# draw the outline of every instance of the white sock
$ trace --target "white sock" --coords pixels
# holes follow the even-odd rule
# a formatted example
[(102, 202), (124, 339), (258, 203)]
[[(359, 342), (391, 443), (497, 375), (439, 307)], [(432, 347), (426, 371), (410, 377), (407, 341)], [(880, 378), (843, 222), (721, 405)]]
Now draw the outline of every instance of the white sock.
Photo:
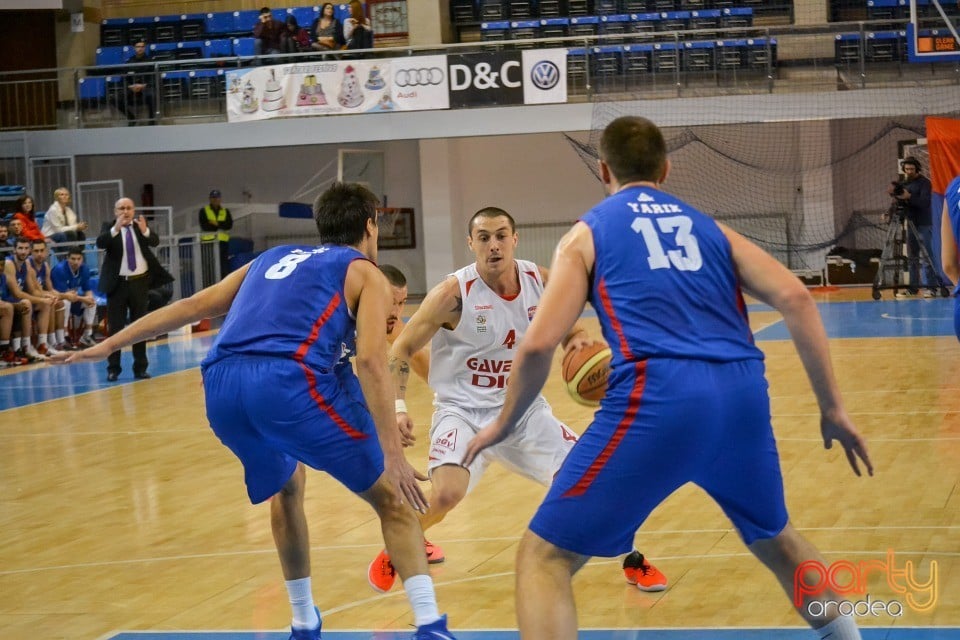
[(861, 640), (861, 635), (857, 626), (853, 618), (848, 616), (838, 615), (839, 616), (826, 625), (815, 630), (819, 635), (822, 640)]
[(56, 344), (59, 344), (64, 342), (65, 337), (65, 333), (63, 329), (56, 329), (55, 333), (56, 339)]
[(16, 337), (12, 338), (12, 347), (15, 351), (20, 349), (21, 347), (21, 338), (19, 337)]
[(412, 577), (404, 581), (403, 585), (414, 614), (414, 623), (418, 627), (440, 620), (432, 578), (427, 574), (420, 574)]
[(38, 334), (37, 339), (37, 346), (45, 345), (47, 344), (47, 340), (48, 334)]
[(85, 307), (83, 314), (83, 319), (86, 324), (85, 335), (92, 335), (92, 332), (96, 317), (97, 309), (95, 305), (90, 307)]
[(298, 629), (316, 629), (320, 623), (312, 596), (311, 577), (301, 578), (284, 582), (287, 589), (293, 615), (292, 626)]

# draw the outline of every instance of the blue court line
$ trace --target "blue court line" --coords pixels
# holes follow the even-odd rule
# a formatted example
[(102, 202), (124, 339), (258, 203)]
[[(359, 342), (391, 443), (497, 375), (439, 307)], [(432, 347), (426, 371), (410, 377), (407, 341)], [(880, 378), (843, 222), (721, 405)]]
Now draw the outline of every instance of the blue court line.
[[(581, 630), (578, 635), (579, 640), (811, 640), (817, 637), (809, 628), (792, 628), (788, 629), (646, 629), (642, 630), (610, 629)], [(290, 632), (255, 632), (226, 631), (222, 632), (124, 632), (109, 638), (109, 640), (226, 640), (287, 640)], [(861, 629), (863, 640), (960, 640), (960, 627), (870, 627)], [(323, 631), (324, 640), (409, 640), (412, 631)], [(452, 629), (458, 640), (519, 640), (518, 631), (509, 630), (463, 631)]]
[[(953, 336), (953, 299), (938, 298), (930, 300), (835, 302), (818, 304), (829, 338), (885, 338), (931, 336)], [(106, 382), (106, 363), (87, 363), (65, 366), (34, 366), (7, 371), (0, 379), (0, 411), (132, 383), (132, 355), (125, 349), (122, 355), (123, 374), (117, 383)], [(213, 341), (212, 334), (165, 343), (148, 345), (149, 371), (154, 377), (198, 367)], [(756, 332), (755, 338), (758, 342), (766, 340), (787, 340), (790, 336), (783, 322), (777, 322)], [(759, 303), (747, 306), (750, 313), (773, 311), (771, 307)], [(583, 317), (597, 317), (591, 309), (587, 309)]]
[[(52, 365), (38, 365), (15, 369), (0, 377), (0, 411), (135, 383), (132, 371), (132, 354), (128, 348), (121, 353), (121, 365), (124, 369), (116, 383), (106, 382), (106, 362), (73, 364), (60, 366)], [(214, 336), (206, 335), (154, 345), (148, 344), (149, 373), (154, 377), (198, 367), (212, 344)]]

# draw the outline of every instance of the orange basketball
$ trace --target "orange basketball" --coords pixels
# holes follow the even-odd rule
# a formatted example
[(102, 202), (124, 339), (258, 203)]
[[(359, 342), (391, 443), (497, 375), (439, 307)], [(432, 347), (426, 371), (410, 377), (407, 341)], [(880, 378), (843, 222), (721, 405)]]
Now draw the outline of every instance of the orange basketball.
[(562, 373), (568, 392), (573, 399), (580, 404), (593, 407), (598, 406), (607, 389), (612, 353), (608, 346), (599, 342), (588, 346), (568, 352), (563, 359), (562, 368)]

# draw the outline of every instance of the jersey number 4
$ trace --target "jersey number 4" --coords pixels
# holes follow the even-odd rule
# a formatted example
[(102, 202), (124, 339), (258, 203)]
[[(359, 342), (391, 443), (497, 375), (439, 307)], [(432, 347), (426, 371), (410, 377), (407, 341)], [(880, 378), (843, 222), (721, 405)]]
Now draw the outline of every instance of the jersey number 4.
[[(648, 263), (651, 269), (660, 269), (673, 267), (681, 271), (698, 271), (702, 266), (702, 258), (696, 237), (691, 234), (692, 226), (692, 220), (686, 216), (672, 216), (668, 217), (647, 218), (637, 216), (630, 226), (635, 232), (641, 234), (648, 250)], [(661, 234), (673, 234), (673, 243), (680, 248), (664, 251), (660, 238)], [(659, 233), (654, 227), (653, 219), (656, 220)]]

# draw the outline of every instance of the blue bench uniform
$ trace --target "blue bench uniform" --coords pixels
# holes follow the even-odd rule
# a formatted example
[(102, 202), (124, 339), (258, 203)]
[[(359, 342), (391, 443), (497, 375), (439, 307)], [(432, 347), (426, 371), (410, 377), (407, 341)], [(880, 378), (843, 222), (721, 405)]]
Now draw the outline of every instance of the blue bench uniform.
[(631, 551), (635, 530), (658, 504), (686, 482), (695, 482), (719, 503), (747, 543), (777, 535), (787, 523), (779, 461), (772, 431), (762, 352), (755, 346), (729, 243), (713, 219), (667, 193), (652, 188), (630, 187), (610, 196), (580, 219), (592, 230), (596, 258), (589, 297), (613, 353), (608, 391), (594, 419), (567, 458), (530, 527), (539, 536), (564, 549), (587, 555), (612, 556)]
[(252, 263), (209, 353), (201, 364), (207, 412), (212, 429), (243, 463), (248, 494), (253, 503), (264, 501), (279, 491), (290, 478), (298, 461), (327, 472), (354, 492), (368, 490), (383, 472), (383, 456), (372, 419), (348, 358), (356, 352), (355, 323), (344, 298), (344, 284), (349, 264), (366, 256), (352, 248), (334, 245), (277, 247), (264, 252)]
[[(27, 280), (27, 266), (25, 260), (18, 268), (14, 255), (8, 255), (6, 259), (14, 264), (15, 272), (15, 279), (21, 291), (26, 292), (27, 288), (26, 282)], [(15, 296), (8, 286), (3, 298), (4, 301), (12, 303), (17, 303), (21, 300)]]
[[(83, 263), (75, 274), (71, 269), (68, 261), (64, 260), (57, 263), (51, 270), (50, 275), (54, 289), (61, 292), (73, 291), (81, 297), (91, 290), (90, 285), (90, 269)], [(71, 306), (71, 314), (76, 316), (83, 314), (83, 304), (75, 301)]]

